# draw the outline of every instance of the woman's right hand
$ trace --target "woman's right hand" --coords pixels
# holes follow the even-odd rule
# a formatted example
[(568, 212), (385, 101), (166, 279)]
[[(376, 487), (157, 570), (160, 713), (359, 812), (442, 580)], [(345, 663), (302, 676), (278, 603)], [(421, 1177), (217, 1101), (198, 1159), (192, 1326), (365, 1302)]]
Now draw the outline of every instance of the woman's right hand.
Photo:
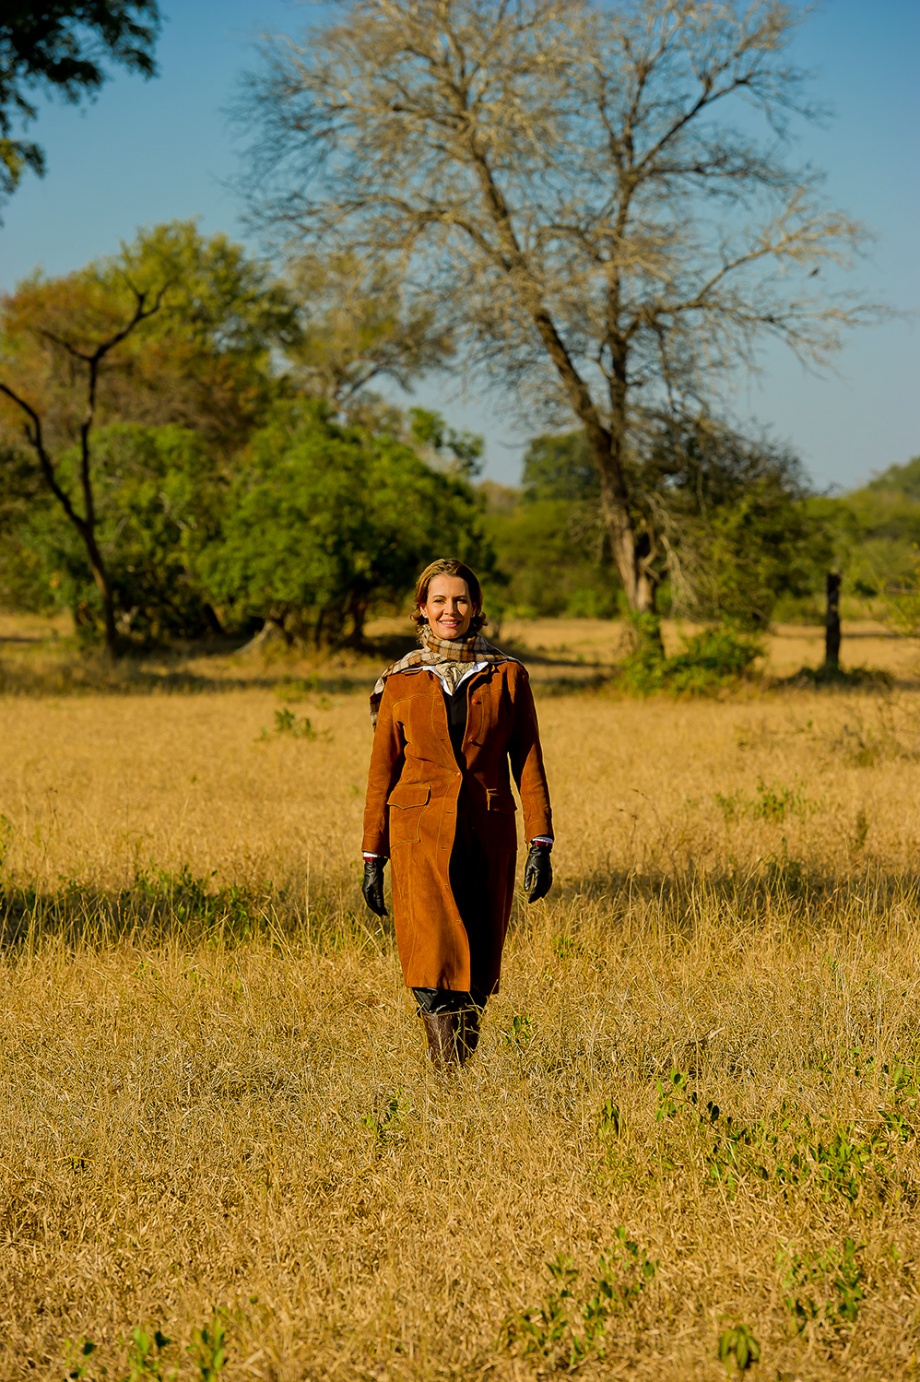
[(531, 843), (524, 871), (524, 890), (527, 901), (533, 903), (545, 897), (553, 883), (553, 872), (550, 857), (550, 848), (541, 843)]
[(364, 866), (364, 875), (362, 885), (362, 893), (367, 906), (380, 918), (388, 915), (384, 899), (384, 869), (386, 861), (384, 857), (365, 859)]

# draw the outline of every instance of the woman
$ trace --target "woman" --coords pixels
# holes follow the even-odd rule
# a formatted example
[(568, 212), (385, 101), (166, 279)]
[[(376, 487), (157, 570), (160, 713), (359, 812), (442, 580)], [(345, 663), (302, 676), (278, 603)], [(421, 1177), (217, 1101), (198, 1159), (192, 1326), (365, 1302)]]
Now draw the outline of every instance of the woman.
[(413, 990), (425, 1027), (431, 1058), (440, 1069), (462, 1063), (477, 1048), (482, 1008), (499, 986), (501, 956), (512, 902), (517, 844), (509, 765), (520, 794), (529, 849), (524, 876), (525, 895), (531, 903), (545, 896), (551, 885), (552, 819), (533, 699), (525, 667), (484, 640), (481, 586), (473, 571), (457, 559), (441, 559), (430, 564), (417, 580), (414, 616), (421, 646), (386, 669), (375, 686), (370, 705), (375, 727), (364, 818), (364, 898), (376, 915), (384, 916), (383, 869), (391, 858), (395, 933), (405, 981)]

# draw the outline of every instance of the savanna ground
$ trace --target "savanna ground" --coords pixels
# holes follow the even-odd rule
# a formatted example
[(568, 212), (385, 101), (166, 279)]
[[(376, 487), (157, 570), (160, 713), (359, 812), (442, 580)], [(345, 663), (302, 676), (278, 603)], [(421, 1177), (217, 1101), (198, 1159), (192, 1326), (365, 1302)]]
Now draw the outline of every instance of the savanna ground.
[[(106, 672), (26, 620), (0, 626), (0, 806), (3, 855), (0, 978), (0, 1376), (13, 1377), (300, 1379), (523, 1379), (574, 1369), (584, 1378), (718, 1379), (748, 1363), (755, 1379), (898, 1378), (920, 1375), (920, 814), (920, 646), (863, 628), (843, 646), (846, 659), (891, 670), (893, 686), (843, 690), (751, 689), (714, 701), (624, 700), (594, 681), (614, 654), (610, 627), (581, 622), (508, 626), (501, 633), (531, 661), (557, 820), (556, 885), (546, 904), (516, 907), (502, 991), (488, 1007), (480, 1053), (453, 1083), (431, 1073), (388, 931), (365, 911), (358, 892), (360, 819), (370, 735), (365, 698), (375, 659), (299, 664), (248, 654), (159, 659)], [(770, 667), (781, 676), (820, 657), (820, 631), (787, 629), (771, 640)], [(381, 625), (378, 664), (395, 629)]]

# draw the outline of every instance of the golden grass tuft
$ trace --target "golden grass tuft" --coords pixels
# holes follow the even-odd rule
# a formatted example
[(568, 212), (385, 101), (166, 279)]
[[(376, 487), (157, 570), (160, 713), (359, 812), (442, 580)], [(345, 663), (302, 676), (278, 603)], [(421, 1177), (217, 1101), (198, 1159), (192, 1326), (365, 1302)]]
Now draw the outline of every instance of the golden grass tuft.
[[(516, 910), (502, 992), (488, 1007), (480, 1053), (454, 1083), (431, 1074), (388, 933), (360, 904), (356, 855), (370, 735), (364, 694), (243, 684), (231, 666), (227, 686), (193, 695), (84, 694), (0, 698), (0, 795), (4, 947), (0, 964), (0, 1234), (0, 1376), (113, 1378), (218, 1374), (238, 1379), (524, 1379), (576, 1369), (584, 1378), (724, 1379), (743, 1324), (760, 1346), (750, 1377), (882, 1379), (915, 1376), (920, 1355), (918, 817), (920, 725), (916, 692), (787, 693), (716, 703), (627, 702), (588, 692), (538, 700), (558, 823), (557, 884), (546, 905)], [(282, 705), (311, 720), (313, 738), (276, 731)], [(131, 1340), (137, 1326), (169, 1337), (161, 1356)]]

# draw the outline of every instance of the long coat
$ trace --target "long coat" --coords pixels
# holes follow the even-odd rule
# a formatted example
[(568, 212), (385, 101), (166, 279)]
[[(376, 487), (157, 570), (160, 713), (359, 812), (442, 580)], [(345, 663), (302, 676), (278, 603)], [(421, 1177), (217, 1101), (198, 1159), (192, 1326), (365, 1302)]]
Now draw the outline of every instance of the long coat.
[[(552, 818), (533, 698), (527, 673), (520, 663), (509, 661), (490, 665), (463, 684), (468, 696), (468, 714), (459, 763), (451, 744), (444, 694), (438, 676), (424, 669), (395, 673), (386, 679), (375, 731), (365, 807), (363, 850), (391, 858), (394, 924), (405, 982), (411, 987), (490, 992), (498, 989), (502, 951), (512, 902), (517, 848), (514, 803), (508, 763), (522, 799), (525, 838), (552, 834)], [(477, 903), (471, 916), (469, 884)]]

